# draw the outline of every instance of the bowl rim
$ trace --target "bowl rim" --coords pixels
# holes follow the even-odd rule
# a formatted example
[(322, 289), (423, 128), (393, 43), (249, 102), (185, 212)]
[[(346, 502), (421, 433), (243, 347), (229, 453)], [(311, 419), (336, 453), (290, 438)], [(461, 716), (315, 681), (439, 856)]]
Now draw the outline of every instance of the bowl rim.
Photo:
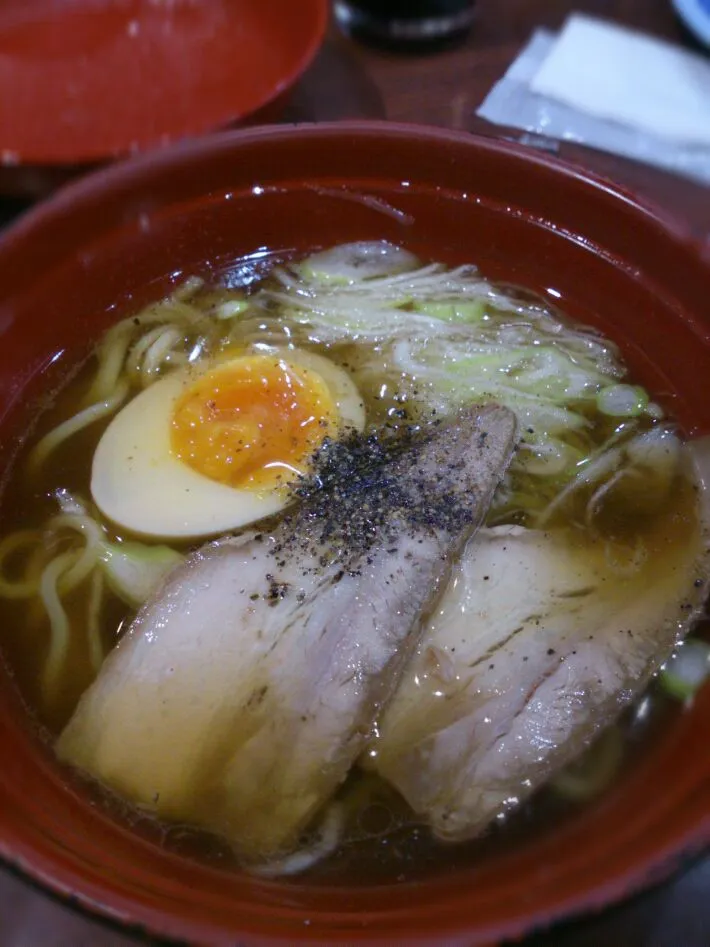
[[(710, 276), (710, 264), (702, 245), (682, 218), (603, 175), (572, 162), (522, 144), (480, 134), (409, 123), (395, 123), (384, 120), (349, 120), (324, 123), (295, 123), (232, 129), (145, 153), (95, 171), (62, 187), (47, 199), (32, 207), (0, 233), (0, 254), (70, 209), (102, 199), (114, 189), (118, 190), (144, 174), (235, 147), (242, 143), (286, 139), (295, 135), (316, 138), (361, 134), (409, 140), (449, 141), (481, 149), (495, 155), (503, 153), (598, 189), (648, 218), (698, 259)], [(511, 917), (510, 921), (494, 929), (480, 930), (483, 938), (514, 938), (542, 930), (558, 922), (601, 909), (666, 879), (683, 861), (699, 856), (710, 844), (710, 811), (681, 836), (656, 849), (649, 857), (599, 884), (554, 906)], [(0, 863), (51, 897), (81, 910), (82, 914), (124, 931), (138, 928), (166, 943), (176, 942), (176, 935), (157, 922), (156, 911), (138, 905), (132, 920), (127, 920), (124, 911), (97, 900), (68, 881), (73, 871), (60, 868), (56, 875), (26, 855), (32, 845), (18, 847), (25, 852), (7, 850), (0, 838)], [(353, 932), (352, 943), (391, 943), (391, 937), (375, 929)], [(312, 942), (325, 944), (328, 931), (323, 927), (320, 939)], [(460, 924), (450, 929), (451, 934), (461, 934)], [(470, 932), (460, 944), (472, 944)], [(293, 936), (293, 942), (306, 938)]]
[(108, 164), (90, 168), (86, 173), (63, 184), (55, 191), (38, 201), (0, 231), (0, 245), (62, 211), (67, 205), (86, 200), (141, 173), (174, 164), (182, 158), (189, 159), (230, 146), (236, 140), (247, 143), (264, 139), (291, 137), (295, 134), (308, 136), (376, 133), (385, 137), (457, 142), (477, 146), (496, 153), (513, 154), (538, 167), (553, 169), (562, 176), (588, 183), (653, 219), (678, 239), (693, 245), (703, 258), (703, 242), (698, 240), (692, 229), (682, 217), (646, 195), (641, 195), (628, 186), (615, 181), (603, 173), (585, 166), (578, 161), (505, 137), (505, 129), (492, 126), (490, 132), (461, 130), (412, 122), (396, 122), (385, 119), (340, 119), (331, 121), (299, 121), (216, 129), (195, 137), (174, 141), (163, 147), (150, 149), (126, 156)]

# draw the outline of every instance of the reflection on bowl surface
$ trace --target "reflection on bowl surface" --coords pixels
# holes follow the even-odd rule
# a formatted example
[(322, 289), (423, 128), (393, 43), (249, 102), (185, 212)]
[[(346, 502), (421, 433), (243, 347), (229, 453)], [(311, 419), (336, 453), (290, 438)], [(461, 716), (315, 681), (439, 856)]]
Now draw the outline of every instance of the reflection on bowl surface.
[[(1, 431), (9, 462), (0, 509), (1, 533), (23, 559), (38, 592), (0, 601), (7, 638), (0, 643), (14, 677), (0, 694), (0, 745), (9, 764), (0, 776), (0, 853), (20, 870), (114, 919), (198, 943), (311, 943), (399, 941), (489, 943), (624, 896), (708, 841), (707, 689), (682, 713), (653, 687), (593, 749), (592, 769), (608, 788), (585, 805), (570, 799), (588, 778), (578, 765), (507, 820), (495, 817), (541, 784), (613, 718), (619, 691), (629, 700), (672, 646), (674, 630), (703, 607), (705, 577), (703, 510), (682, 459), (710, 430), (705, 384), (710, 360), (703, 310), (710, 274), (676, 226), (605, 183), (515, 146), (421, 128), (361, 123), (235, 132), (139, 159), (68, 188), (20, 222), (0, 244), (4, 345), (0, 354)], [(294, 643), (251, 657), (246, 648), (209, 662), (209, 641), (182, 667), (194, 630), (167, 614), (215, 607), (193, 592), (242, 582), (225, 614), (264, 615), (257, 637), (287, 609), (292, 582), (269, 572), (265, 594), (247, 576), (264, 537), (181, 561), (201, 541), (272, 515), (293, 500), (273, 470), (299, 472), (302, 509), (261, 528), (278, 549), (274, 570), (287, 574), (291, 532), (316, 565), (301, 569), (294, 614), (308, 597), (337, 610), (351, 593), (353, 606), (337, 637), (342, 652), (384, 572), (372, 565), (412, 541), (382, 602), (393, 653), (411, 644), (433, 599), (419, 584), (457, 577), (424, 629), (424, 646), (405, 670), (386, 670), (394, 696), (383, 714), (365, 709), (363, 693), (386, 678), (372, 648), (346, 707), (347, 675), (331, 704), (325, 677), (302, 718), (283, 717), (276, 667), (302, 667), (291, 689), (302, 687), (324, 645), (310, 644), (313, 612)], [(521, 627), (464, 661), (449, 613), (480, 615), (482, 595), (510, 565), (510, 547), (523, 584)], [(557, 682), (586, 723), (574, 731), (577, 749), (543, 764)], [(464, 741), (467, 764), (448, 760), (441, 734), (461, 725), (499, 727), (502, 701), (515, 692), (523, 702), (497, 737)], [(624, 644), (588, 644), (607, 612), (584, 598), (602, 581)], [(62, 731), (58, 752), (140, 806), (128, 809), (55, 761), (47, 745)], [(326, 813), (308, 851), (327, 858), (286, 877), (273, 867), (304, 868), (290, 854), (315, 814)], [(460, 547), (476, 524), (456, 508), (457, 489), (477, 495), (487, 524), (463, 560)], [(321, 746), (309, 769), (307, 747), (323, 728), (308, 729), (324, 705), (339, 749), (335, 763)], [(103, 414), (62, 446), (49, 432), (87, 406), (104, 405)], [(144, 615), (75, 710), (103, 655), (146, 597)], [(466, 414), (471, 400), (503, 403), (519, 418), (518, 445), (510, 464), (505, 408)], [(626, 608), (630, 598), (664, 619), (644, 644), (634, 637), (644, 619)], [(56, 602), (70, 623), (69, 674), (48, 630), (64, 628)], [(373, 471), (387, 516), (362, 521), (362, 507), (372, 499)], [(174, 715), (169, 680), (191, 691), (189, 713)], [(469, 443), (455, 477), (426, 476)], [(155, 479), (162, 437), (174, 480)], [(356, 549), (344, 571), (331, 556), (334, 542)], [(144, 645), (169, 627), (168, 656)], [(259, 740), (228, 743), (246, 719)], [(200, 493), (179, 505), (162, 502), (179, 488)], [(566, 600), (563, 619), (546, 610), (548, 596)], [(219, 832), (230, 843), (185, 828), (188, 821)], [(426, 494), (427, 532), (421, 533), (417, 495)], [(444, 807), (429, 784), (449, 778)], [(341, 846), (328, 855), (327, 834), (336, 823)], [(150, 683), (142, 697), (129, 681), (137, 671)], [(366, 774), (342, 780), (360, 754)], [(24, 446), (27, 421), (49, 404)], [(494, 627), (499, 599), (491, 593), (487, 627)], [(420, 553), (434, 525), (438, 552)], [(17, 592), (19, 564), (1, 576)], [(530, 769), (495, 770), (509, 756)], [(239, 445), (237, 467), (222, 438)], [(387, 426), (392, 442), (366, 436)], [(591, 656), (606, 655), (588, 680)], [(86, 357), (103, 337), (98, 360)]]

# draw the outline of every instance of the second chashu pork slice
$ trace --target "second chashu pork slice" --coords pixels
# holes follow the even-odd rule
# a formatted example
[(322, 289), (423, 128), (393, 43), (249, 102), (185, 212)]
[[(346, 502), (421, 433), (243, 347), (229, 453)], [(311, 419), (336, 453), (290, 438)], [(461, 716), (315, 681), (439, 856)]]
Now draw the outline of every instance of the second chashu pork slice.
[[(699, 510), (699, 520), (671, 509), (646, 523), (643, 544), (616, 561), (612, 542), (580, 535), (573, 526), (544, 531), (507, 525), (481, 530), (455, 567), (453, 579), (429, 621), (395, 695), (378, 724), (376, 736), (363, 762), (390, 782), (441, 839), (458, 841), (479, 835), (495, 818), (503, 818), (571, 761), (642, 692), (654, 672), (703, 611), (710, 563), (710, 523), (706, 510)], [(677, 478), (673, 489), (689, 493), (697, 484)]]
[(82, 700), (56, 745), (59, 755), (158, 816), (199, 825), (225, 836), (247, 860), (267, 859), (295, 847), (299, 835), (341, 783), (370, 736), (373, 722), (394, 691), (403, 666), (417, 642), (422, 620), (446, 583), (452, 560), (481, 521), (509, 461), (515, 440), (515, 417), (503, 407), (489, 406), (464, 412), (448, 423), (438, 423), (392, 443), (372, 438), (331, 445), (322, 452), (316, 476), (303, 486), (302, 504), (271, 533), (206, 545), (170, 576), (160, 594), (143, 609)]

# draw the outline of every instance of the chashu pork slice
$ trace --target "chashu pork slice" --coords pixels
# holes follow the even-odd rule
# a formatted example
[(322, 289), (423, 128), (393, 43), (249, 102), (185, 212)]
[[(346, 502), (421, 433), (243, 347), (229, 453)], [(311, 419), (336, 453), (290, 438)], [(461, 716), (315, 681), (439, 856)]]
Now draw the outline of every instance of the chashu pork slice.
[(447, 581), (452, 561), (485, 514), (514, 449), (516, 419), (507, 409), (492, 405), (461, 413), (451, 423), (438, 423), (394, 441), (361, 438), (326, 447), (295, 511), (287, 515), (274, 531), (205, 545), (171, 575), (158, 595), (145, 606), (104, 665), (57, 742), (57, 754), (157, 816), (201, 826), (225, 836), (247, 861), (268, 858), (294, 848), (302, 831), (332, 795), (371, 736), (373, 722), (391, 696), (427, 615)]
[(394, 696), (378, 725), (378, 734), (362, 761), (390, 782), (442, 840), (461, 840), (476, 836), (493, 820), (517, 806), (585, 748), (645, 688), (653, 674), (701, 613), (709, 569), (707, 527), (671, 514), (659, 522), (646, 541), (666, 553), (652, 555), (636, 569), (633, 555), (624, 565), (605, 542), (581, 544), (571, 530), (540, 531), (511, 526), (482, 529), (461, 558)]

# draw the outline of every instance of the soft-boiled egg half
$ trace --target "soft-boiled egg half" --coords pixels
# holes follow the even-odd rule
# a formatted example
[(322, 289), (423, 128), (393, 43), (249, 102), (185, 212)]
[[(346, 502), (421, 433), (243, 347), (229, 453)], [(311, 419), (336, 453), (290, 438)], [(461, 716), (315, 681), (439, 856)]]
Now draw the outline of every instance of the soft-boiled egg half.
[(363, 403), (356, 386), (346, 372), (322, 356), (297, 349), (271, 349), (215, 359), (205, 365), (177, 371), (160, 380), (135, 397), (113, 419), (100, 440), (93, 459), (91, 489), (95, 503), (108, 519), (132, 532), (146, 536), (178, 539), (207, 537), (241, 527), (278, 512), (291, 501), (286, 485), (308, 472), (312, 456), (325, 437), (338, 437), (347, 429), (363, 430), (365, 419)]

